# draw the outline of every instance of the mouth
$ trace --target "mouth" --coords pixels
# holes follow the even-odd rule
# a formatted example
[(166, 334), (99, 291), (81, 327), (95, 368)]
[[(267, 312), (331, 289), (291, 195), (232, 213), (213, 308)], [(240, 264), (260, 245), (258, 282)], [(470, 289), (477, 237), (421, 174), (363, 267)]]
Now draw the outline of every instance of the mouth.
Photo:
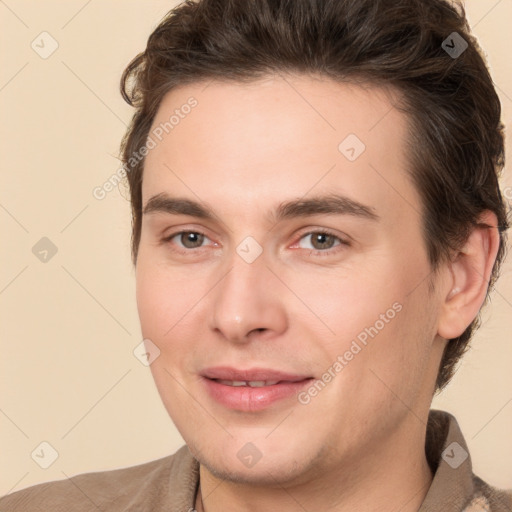
[(286, 400), (291, 401), (305, 387), (313, 380), (313, 376), (290, 373), (267, 369), (258, 369), (242, 370), (226, 367), (218, 367), (205, 370), (201, 375), (209, 396), (218, 403), (229, 409), (247, 412), (254, 412), (266, 409), (278, 402), (284, 404)]
[(232, 381), (228, 380), (212, 379), (217, 382), (224, 385), (235, 387), (249, 386), (250, 387), (258, 388), (275, 385), (284, 381)]

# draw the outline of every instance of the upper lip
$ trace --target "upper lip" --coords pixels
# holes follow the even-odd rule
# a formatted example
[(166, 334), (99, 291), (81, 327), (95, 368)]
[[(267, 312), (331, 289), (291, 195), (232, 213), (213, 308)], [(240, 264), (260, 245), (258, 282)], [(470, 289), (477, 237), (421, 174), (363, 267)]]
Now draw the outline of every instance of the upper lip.
[(201, 373), (201, 375), (209, 379), (213, 379), (235, 381), (282, 381), (297, 382), (310, 378), (312, 377), (308, 375), (287, 373), (282, 371), (262, 368), (242, 369), (238, 369), (230, 367), (213, 367), (205, 369)]

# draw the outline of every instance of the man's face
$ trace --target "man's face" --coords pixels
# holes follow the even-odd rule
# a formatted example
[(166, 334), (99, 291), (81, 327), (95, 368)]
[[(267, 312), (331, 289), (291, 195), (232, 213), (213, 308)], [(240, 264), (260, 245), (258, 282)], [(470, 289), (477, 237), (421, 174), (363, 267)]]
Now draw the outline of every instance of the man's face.
[[(160, 354), (150, 367), (166, 408), (192, 452), (213, 475), (249, 482), (296, 482), (347, 463), (394, 453), (425, 430), (420, 419), (429, 405), (443, 343), (436, 335), (440, 299), (427, 291), (431, 274), (421, 230), (420, 199), (409, 178), (405, 154), (406, 118), (391, 105), (390, 95), (375, 87), (359, 87), (302, 77), (271, 79), (248, 85), (219, 83), (189, 85), (166, 94), (151, 129), (169, 121), (177, 108), (181, 114), (167, 135), (147, 154), (142, 188), (144, 213), (137, 266), (137, 299), (143, 335), (158, 347)], [(184, 210), (166, 199), (186, 199), (211, 212), (209, 219), (193, 209)], [(192, 96), (198, 103), (193, 109), (182, 108)], [(345, 198), (315, 203), (315, 198)], [(299, 206), (283, 208), (286, 203), (298, 201)]]

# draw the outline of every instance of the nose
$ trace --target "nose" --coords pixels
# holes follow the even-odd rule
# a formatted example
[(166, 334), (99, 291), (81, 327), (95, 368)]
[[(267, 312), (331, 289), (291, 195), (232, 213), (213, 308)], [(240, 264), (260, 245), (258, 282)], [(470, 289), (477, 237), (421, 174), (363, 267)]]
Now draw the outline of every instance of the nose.
[(261, 256), (250, 264), (245, 261), (237, 254), (233, 255), (231, 268), (215, 288), (211, 298), (211, 328), (227, 340), (236, 343), (246, 343), (257, 337), (272, 337), (281, 334), (287, 329), (288, 323), (282, 290), (276, 277), (267, 267), (265, 259)]

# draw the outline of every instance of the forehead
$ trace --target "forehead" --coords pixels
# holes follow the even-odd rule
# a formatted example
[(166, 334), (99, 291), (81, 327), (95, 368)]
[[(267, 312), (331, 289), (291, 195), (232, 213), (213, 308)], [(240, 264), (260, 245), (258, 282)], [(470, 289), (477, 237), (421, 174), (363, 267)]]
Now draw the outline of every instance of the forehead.
[(262, 215), (273, 205), (287, 199), (332, 192), (341, 193), (389, 214), (396, 220), (406, 212), (411, 215), (419, 210), (419, 198), (408, 176), (406, 152), (407, 117), (392, 106), (399, 100), (394, 92), (376, 86), (336, 83), (326, 79), (301, 76), (268, 78), (247, 84), (216, 82), (191, 84), (171, 91), (163, 98), (149, 134), (156, 144), (146, 157), (143, 184), (143, 205), (150, 197), (163, 192), (207, 202), (214, 209), (224, 208), (225, 213), (239, 216)]

